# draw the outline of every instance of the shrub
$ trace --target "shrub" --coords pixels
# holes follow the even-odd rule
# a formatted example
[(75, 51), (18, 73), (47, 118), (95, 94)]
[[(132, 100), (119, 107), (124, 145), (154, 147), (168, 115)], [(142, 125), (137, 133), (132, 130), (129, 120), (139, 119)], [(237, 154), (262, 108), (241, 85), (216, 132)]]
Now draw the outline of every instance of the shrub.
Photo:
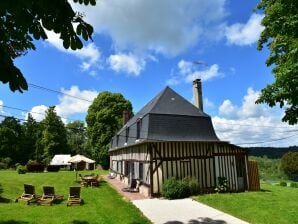
[(17, 169), (17, 173), (20, 174), (25, 174), (26, 172), (26, 167), (21, 165), (18, 165), (16, 171)]
[(281, 168), (287, 176), (291, 179), (298, 179), (298, 152), (289, 152), (285, 154), (284, 154), (281, 160)]
[(284, 181), (281, 181), (280, 184), (280, 186), (286, 187), (287, 185), (288, 184)]
[(298, 184), (295, 182), (291, 182), (290, 185), (290, 187), (295, 188), (297, 188), (298, 186)]
[(174, 179), (176, 178), (168, 178), (163, 185), (162, 190), (162, 196), (168, 199), (175, 199), (184, 198), (190, 196), (190, 192), (188, 183), (186, 181), (178, 180)]
[(29, 172), (43, 172), (45, 168), (45, 165), (36, 161), (31, 160), (30, 159), (26, 165), (28, 173)]
[(183, 181), (185, 181), (187, 184), (189, 188), (190, 195), (196, 195), (200, 193), (200, 187), (197, 179), (193, 178), (184, 178)]
[(47, 166), (47, 171), (50, 172), (58, 172), (60, 170), (60, 166), (50, 165)]
[(218, 177), (218, 183), (215, 189), (214, 190), (218, 193), (225, 193), (229, 191), (228, 181), (226, 177)]
[(9, 168), (9, 166), (11, 162), (11, 158), (7, 157), (5, 158), (1, 158), (0, 161), (0, 169), (5, 169)]

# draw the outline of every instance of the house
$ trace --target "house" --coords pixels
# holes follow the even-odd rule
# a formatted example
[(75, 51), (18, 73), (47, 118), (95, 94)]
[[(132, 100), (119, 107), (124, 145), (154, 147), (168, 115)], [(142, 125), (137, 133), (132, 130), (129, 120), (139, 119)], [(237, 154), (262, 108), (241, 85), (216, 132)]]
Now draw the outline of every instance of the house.
[(214, 130), (210, 116), (203, 112), (203, 107), (201, 81), (196, 79), (193, 83), (193, 88), (195, 105), (192, 104), (170, 88), (168, 86), (156, 96), (135, 115), (130, 120), (126, 111), (124, 115), (125, 124), (111, 140), (111, 146), (109, 151), (110, 157), (110, 168), (116, 175), (118, 179), (129, 185), (133, 179), (139, 179), (142, 184), (140, 188), (140, 192), (147, 196), (155, 196), (161, 193), (162, 186), (165, 180), (170, 177), (175, 177), (181, 179), (187, 177), (191, 177), (196, 178), (201, 188), (206, 191), (213, 191), (217, 184), (218, 177), (226, 177), (229, 183), (230, 190), (237, 192), (247, 190), (249, 184), (248, 171), (248, 161), (247, 152), (243, 149), (237, 146), (224, 141), (219, 140)]
[(71, 155), (69, 154), (59, 154), (55, 155), (52, 159), (50, 163), (50, 165), (62, 167), (60, 168), (70, 168), (71, 163), (68, 162), (71, 157)]

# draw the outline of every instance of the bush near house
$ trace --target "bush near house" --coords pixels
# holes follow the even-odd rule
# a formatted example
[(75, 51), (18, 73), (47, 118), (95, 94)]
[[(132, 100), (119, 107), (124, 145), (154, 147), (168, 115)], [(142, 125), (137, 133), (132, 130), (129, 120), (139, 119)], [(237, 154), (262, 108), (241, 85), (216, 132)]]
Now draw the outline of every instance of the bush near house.
[(29, 160), (26, 165), (27, 171), (28, 172), (42, 172), (44, 171), (46, 166), (43, 164), (36, 161), (30, 160)]
[(191, 178), (185, 178), (181, 180), (177, 180), (176, 178), (168, 178), (163, 185), (162, 190), (162, 196), (168, 199), (177, 199), (184, 198), (188, 197), (192, 195), (197, 195), (199, 192), (200, 194), (200, 188), (198, 183), (195, 179)]

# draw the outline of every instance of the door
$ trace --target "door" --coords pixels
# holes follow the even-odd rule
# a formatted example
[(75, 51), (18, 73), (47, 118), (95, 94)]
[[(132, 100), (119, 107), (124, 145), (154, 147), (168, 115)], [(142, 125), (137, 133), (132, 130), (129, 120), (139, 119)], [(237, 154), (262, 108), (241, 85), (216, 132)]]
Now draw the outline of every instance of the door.
[(236, 156), (236, 163), (237, 177), (238, 187), (238, 191), (244, 191), (245, 189), (245, 178), (246, 174), (245, 169), (246, 171), (245, 166), (245, 157), (241, 155), (242, 156)]

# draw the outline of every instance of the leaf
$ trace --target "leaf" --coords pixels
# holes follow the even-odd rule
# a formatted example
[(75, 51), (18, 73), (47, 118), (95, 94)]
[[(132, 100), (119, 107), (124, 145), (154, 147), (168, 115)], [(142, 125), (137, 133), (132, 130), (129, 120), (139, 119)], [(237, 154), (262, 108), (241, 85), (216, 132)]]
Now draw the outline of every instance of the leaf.
[(67, 49), (70, 47), (70, 39), (66, 38), (63, 40), (63, 46), (66, 50)]

